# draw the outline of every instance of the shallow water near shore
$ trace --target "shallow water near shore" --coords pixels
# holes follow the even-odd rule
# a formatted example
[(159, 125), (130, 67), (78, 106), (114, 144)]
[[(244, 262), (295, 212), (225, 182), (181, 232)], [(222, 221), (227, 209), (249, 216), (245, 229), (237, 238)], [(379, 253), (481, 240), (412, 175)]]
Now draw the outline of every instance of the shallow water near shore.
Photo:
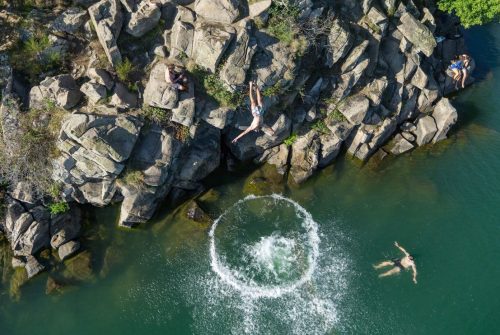
[[(494, 334), (499, 330), (500, 290), (500, 220), (500, 107), (500, 24), (468, 30), (466, 37), (468, 45), (478, 64), (478, 83), (453, 100), (459, 112), (459, 123), (448, 140), (375, 165), (370, 163), (362, 167), (356, 162), (344, 159), (320, 172), (298, 189), (288, 190), (281, 197), (246, 198), (242, 191), (244, 179), (235, 178), (216, 188), (220, 198), (208, 205), (212, 217), (218, 218), (216, 227), (190, 223), (165, 214), (146, 227), (131, 232), (114, 229), (117, 208), (93, 209), (88, 214), (92, 225), (104, 225), (105, 231), (116, 244), (122, 259), (107, 274), (59, 296), (45, 295), (46, 274), (39, 275), (23, 288), (20, 302), (12, 302), (6, 293), (0, 293), (0, 334), (229, 334)], [(396, 240), (415, 255), (418, 272), (418, 285), (412, 284), (410, 272), (380, 280), (372, 265), (383, 260), (400, 256), (393, 244)], [(103, 252), (99, 246), (94, 252)]]

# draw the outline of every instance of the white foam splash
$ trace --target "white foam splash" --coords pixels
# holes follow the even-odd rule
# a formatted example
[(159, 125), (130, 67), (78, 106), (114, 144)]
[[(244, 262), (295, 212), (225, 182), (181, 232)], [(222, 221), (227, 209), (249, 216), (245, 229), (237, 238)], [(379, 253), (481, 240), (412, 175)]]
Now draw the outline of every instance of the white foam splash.
[[(217, 274), (222, 281), (239, 291), (243, 295), (255, 298), (265, 297), (276, 298), (293, 291), (310, 281), (316, 268), (319, 251), (319, 247), (320, 239), (318, 233), (318, 226), (309, 213), (304, 208), (294, 201), (277, 194), (262, 196), (249, 195), (237, 202), (216, 219), (209, 232), (210, 244), (211, 269)], [(285, 201), (293, 205), (297, 213), (303, 218), (302, 225), (307, 234), (307, 239), (309, 250), (307, 257), (308, 267), (300, 278), (293, 283), (282, 285), (260, 285), (250, 280), (243, 280), (241, 273), (228, 267), (220, 258), (217, 253), (215, 239), (215, 232), (218, 224), (223, 217), (234, 207), (249, 200), (259, 199), (272, 198), (278, 200)], [(260, 241), (257, 246), (261, 250), (257, 254), (264, 263), (271, 261), (273, 256), (268, 254), (276, 250), (277, 238), (268, 237)], [(290, 242), (281, 237), (281, 243), (289, 246)]]

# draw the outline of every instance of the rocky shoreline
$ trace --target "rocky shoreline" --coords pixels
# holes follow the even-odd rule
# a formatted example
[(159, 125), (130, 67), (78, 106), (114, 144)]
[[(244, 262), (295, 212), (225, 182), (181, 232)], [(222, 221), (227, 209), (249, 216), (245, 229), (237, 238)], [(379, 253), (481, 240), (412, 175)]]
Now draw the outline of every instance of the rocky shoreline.
[[(80, 252), (81, 218), (79, 203), (101, 207), (121, 203), (119, 226), (130, 227), (149, 221), (160, 203), (177, 204), (204, 192), (203, 180), (218, 168), (232, 172), (238, 163), (266, 164), (266, 171), (286, 183), (294, 185), (304, 182), (316, 171), (329, 165), (343, 152), (363, 162), (406, 153), (417, 147), (443, 140), (458, 118), (457, 112), (445, 96), (457, 90), (447, 70), (451, 59), (466, 50), (457, 19), (437, 11), (434, 1), (390, 0), (341, 1), (301, 0), (278, 1), (264, 0), (78, 0), (67, 6), (31, 10), (24, 16), (11, 7), (1, 11), (3, 33), (8, 36), (0, 48), (0, 86), (2, 93), (0, 120), (4, 164), (11, 159), (14, 170), (25, 150), (23, 142), (35, 129), (51, 131), (52, 135), (37, 143), (50, 151), (39, 150), (47, 164), (37, 172), (49, 181), (45, 194), (33, 186), (32, 170), (6, 176), (4, 220), (0, 222), (0, 229), (7, 239), (0, 263), (5, 278), (6, 267), (26, 268), (25, 278), (30, 278), (46, 268), (59, 268), (56, 264), (64, 262), (63, 271), (69, 271), (77, 258), (87, 274), (90, 261), (87, 251)], [(240, 131), (238, 126), (251, 124), (251, 116), (245, 96), (248, 80), (254, 80), (264, 93), (265, 123), (275, 133), (253, 132), (234, 144), (230, 142)], [(190, 81), (186, 91), (178, 91), (164, 79), (168, 64), (185, 70)], [(207, 218), (193, 202), (188, 210), (192, 219)], [(39, 68), (15, 58), (30, 55), (41, 64)]]

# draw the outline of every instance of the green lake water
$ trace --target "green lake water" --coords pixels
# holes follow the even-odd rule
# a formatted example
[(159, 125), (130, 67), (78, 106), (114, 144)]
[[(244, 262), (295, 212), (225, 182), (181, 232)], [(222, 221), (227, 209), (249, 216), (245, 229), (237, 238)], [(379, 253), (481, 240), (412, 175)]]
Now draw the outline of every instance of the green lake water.
[[(467, 43), (478, 64), (478, 83), (453, 100), (461, 120), (448, 140), (381, 163), (362, 165), (345, 158), (322, 171), (298, 189), (284, 191), (283, 197), (245, 198), (242, 192), (244, 178), (232, 177), (216, 188), (220, 198), (206, 204), (212, 217), (221, 217), (214, 226), (190, 223), (166, 213), (151, 224), (131, 232), (114, 229), (117, 208), (89, 210), (86, 219), (101, 240), (87, 243), (95, 255), (104, 253), (106, 245), (111, 245), (109, 262), (96, 261), (96, 279), (60, 295), (45, 295), (46, 274), (39, 275), (22, 288), (22, 298), (14, 303), (6, 293), (0, 294), (0, 334), (299, 334), (500, 334), (500, 98), (500, 28), (499, 24), (467, 31)], [(383, 260), (399, 256), (394, 240), (414, 254), (419, 273), (417, 286), (412, 283), (410, 272), (381, 279), (371, 265)]]

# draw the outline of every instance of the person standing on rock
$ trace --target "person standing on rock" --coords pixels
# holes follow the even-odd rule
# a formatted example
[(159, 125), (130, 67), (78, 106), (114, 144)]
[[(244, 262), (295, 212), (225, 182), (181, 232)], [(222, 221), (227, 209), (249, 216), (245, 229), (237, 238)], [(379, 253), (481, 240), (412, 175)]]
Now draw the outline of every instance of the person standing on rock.
[(401, 272), (401, 270), (406, 270), (411, 268), (413, 272), (413, 282), (417, 285), (416, 275), (417, 277), (417, 272), (416, 267), (413, 256), (412, 256), (403, 248), (395, 241), (395, 246), (402, 251), (406, 255), (402, 258), (398, 259), (398, 258), (388, 261), (384, 261), (379, 264), (374, 266), (375, 269), (379, 269), (384, 267), (393, 266), (393, 268), (386, 272), (379, 275), (379, 277), (384, 277), (396, 274)]
[[(253, 116), (252, 124), (247, 128), (240, 134), (234, 139), (233, 138), (232, 143), (235, 143), (241, 138), (250, 132), (257, 129), (262, 126), (263, 120), (263, 115), (264, 113), (262, 100), (260, 90), (256, 87), (256, 94), (257, 102), (256, 104), (253, 95), (253, 82), (249, 82), (249, 95), (251, 107), (251, 112)], [(271, 128), (267, 128), (267, 130), (273, 134), (275, 133)]]
[(467, 78), (468, 74), (468, 70), (467, 70), (470, 64), (470, 58), (469, 56), (464, 54), (464, 55), (457, 56), (452, 62), (452, 63), (449, 68), (453, 73), (453, 79), (456, 83), (458, 86), (458, 82), (461, 78), (461, 84), (463, 89), (465, 86), (465, 82)]

